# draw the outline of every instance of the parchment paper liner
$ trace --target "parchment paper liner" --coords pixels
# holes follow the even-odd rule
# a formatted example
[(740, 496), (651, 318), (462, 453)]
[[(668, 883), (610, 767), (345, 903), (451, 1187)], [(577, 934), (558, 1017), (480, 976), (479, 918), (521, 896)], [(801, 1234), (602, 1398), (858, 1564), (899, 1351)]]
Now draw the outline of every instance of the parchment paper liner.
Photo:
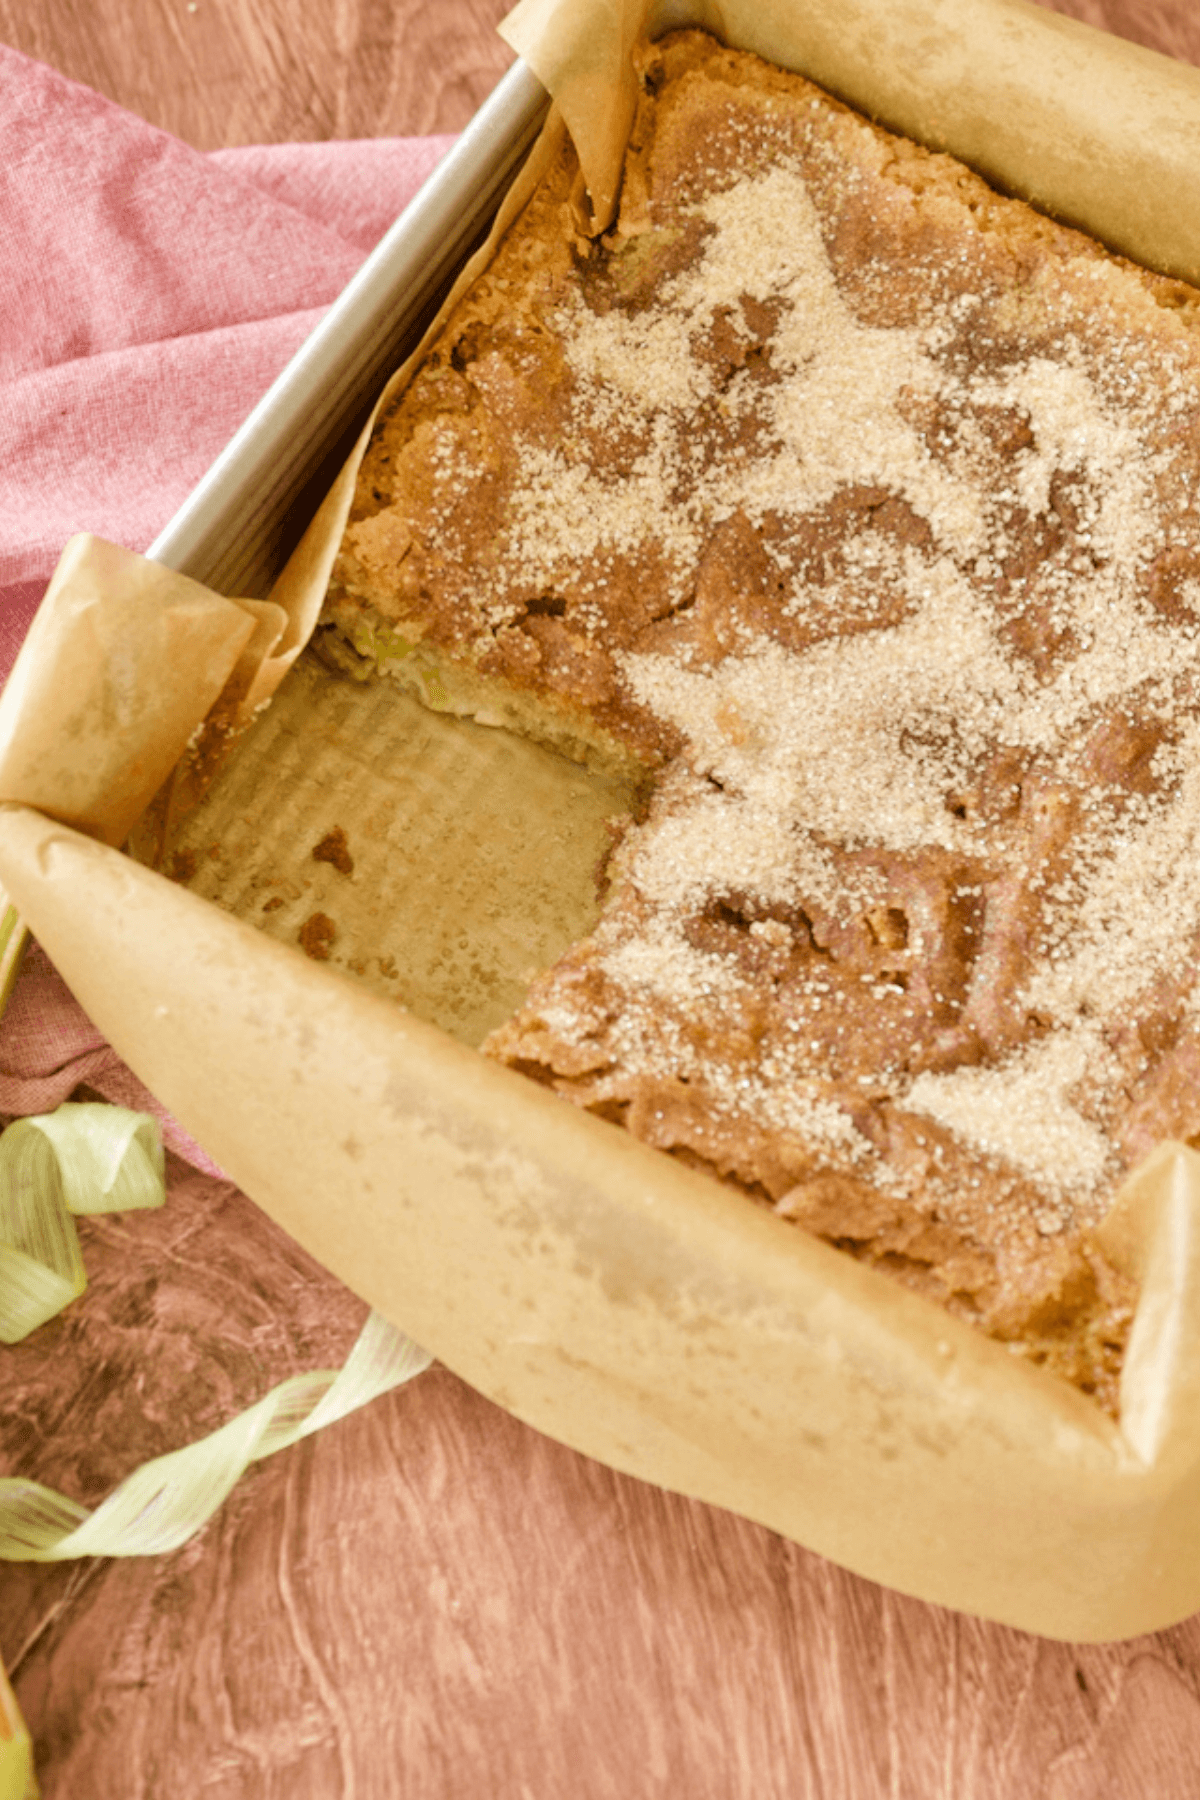
[[(145, 1081), (253, 1198), (344, 1280), (482, 1391), (556, 1437), (623, 1470), (733, 1508), (895, 1588), (1053, 1636), (1092, 1641), (1156, 1629), (1200, 1607), (1200, 1160), (1182, 1145), (1162, 1145), (1125, 1187), (1102, 1232), (1111, 1256), (1141, 1276), (1142, 1297), (1126, 1361), (1119, 1428), (1083, 1396), (886, 1279), (526, 1082), (111, 849), (164, 781), (194, 797), (205, 777), (194, 743), (206, 716), (210, 745), (267, 698), (312, 629), (349, 506), (361, 443), (268, 602), (231, 602), (90, 538), (72, 542), (0, 705), (0, 796), (0, 866), (0, 878), (95, 1021)], [(1015, 188), (1025, 167), (1035, 197), (1164, 269), (1200, 270), (1200, 207), (1182, 173), (1200, 121), (1200, 74), (1007, 0), (728, 4), (701, 14), (728, 38), (810, 72), (889, 121), (951, 146)], [(536, 0), (507, 21), (506, 32), (560, 99), (579, 141), (597, 218), (606, 217), (629, 94), (614, 77), (644, 8)], [(556, 110), (492, 237), (455, 289), (467, 285), (530, 188), (562, 125)]]

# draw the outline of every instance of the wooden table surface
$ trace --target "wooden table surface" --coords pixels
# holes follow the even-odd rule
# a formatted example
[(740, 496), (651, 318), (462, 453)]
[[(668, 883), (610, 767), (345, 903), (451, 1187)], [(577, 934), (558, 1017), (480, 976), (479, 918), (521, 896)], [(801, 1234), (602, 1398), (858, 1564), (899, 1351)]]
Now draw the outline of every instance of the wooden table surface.
[[(1200, 1619), (1135, 1642), (1091, 1649), (1050, 1643), (896, 1596), (746, 1522), (618, 1476), (517, 1423), (439, 1369), (254, 1471), (194, 1543), (162, 1559), (2, 1567), (0, 1649), (36, 1738), (45, 1800), (738, 1800), (1186, 1800), (1200, 1794)], [(90, 1295), (8, 1358), (0, 1411), (2, 1461), (94, 1502), (135, 1462), (210, 1428), (289, 1372), (341, 1361), (365, 1310), (230, 1189), (184, 1176), (163, 1213), (86, 1223)], [(511, 60), (493, 31), (499, 0), (230, 0), (0, 0), (0, 39), (52, 64), (198, 146), (457, 130)], [(1200, 8), (1191, 0), (1061, 0), (1061, 9), (1175, 55), (1200, 61)]]

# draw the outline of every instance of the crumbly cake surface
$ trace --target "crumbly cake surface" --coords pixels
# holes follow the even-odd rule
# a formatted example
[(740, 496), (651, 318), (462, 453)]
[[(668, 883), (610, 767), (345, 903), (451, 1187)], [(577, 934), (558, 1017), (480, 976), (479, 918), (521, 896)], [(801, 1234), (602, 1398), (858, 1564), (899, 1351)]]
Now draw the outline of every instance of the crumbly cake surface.
[(1194, 961), (1200, 930), (1200, 343), (1195, 292), (1130, 266), (991, 190), (962, 167), (878, 130), (802, 81), (687, 32), (648, 52), (617, 227), (597, 244), (577, 236), (568, 200), (576, 171), (566, 148), (486, 273), (374, 436), (330, 594), (328, 628), (440, 704), (540, 733), (578, 755), (625, 757), (648, 772), (646, 807), (616, 850), (599, 928), (536, 982), (525, 1008), (489, 1041), (489, 1052), (919, 1289), (1113, 1406), (1133, 1293), (1090, 1240), (1124, 1175), (1160, 1138), (1200, 1133), (1200, 1035)]

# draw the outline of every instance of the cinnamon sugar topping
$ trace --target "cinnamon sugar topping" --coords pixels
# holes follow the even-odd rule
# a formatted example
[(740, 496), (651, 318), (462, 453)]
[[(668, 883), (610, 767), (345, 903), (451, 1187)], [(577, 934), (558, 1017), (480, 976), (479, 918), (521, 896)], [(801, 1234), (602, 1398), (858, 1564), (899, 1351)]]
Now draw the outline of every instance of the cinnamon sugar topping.
[(546, 974), (489, 1048), (665, 1150), (719, 1174), (1055, 1367), (1111, 1404), (1131, 1295), (1089, 1240), (1148, 1133), (1200, 1134), (1200, 1093), (1179, 1072), (1200, 1062), (1192, 968), (1200, 930), (1200, 338), (1179, 291), (991, 192), (960, 166), (891, 138), (794, 78), (683, 33), (657, 49), (615, 231), (597, 246), (571, 236), (567, 152), (369, 451), (329, 610), (348, 638), (415, 686), (434, 670), (452, 705), (483, 717), (502, 691), (526, 728), (587, 752), (615, 743), (655, 776), (645, 818), (625, 832), (598, 930)]

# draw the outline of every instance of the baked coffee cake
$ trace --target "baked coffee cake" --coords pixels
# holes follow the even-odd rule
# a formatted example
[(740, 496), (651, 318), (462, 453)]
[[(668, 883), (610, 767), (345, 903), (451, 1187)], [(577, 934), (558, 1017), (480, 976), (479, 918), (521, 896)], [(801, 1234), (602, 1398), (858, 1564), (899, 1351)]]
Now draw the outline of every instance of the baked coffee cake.
[(490, 266), (374, 431), (324, 617), (325, 653), (361, 674), (386, 669), (435, 705), (534, 734), (578, 757), (638, 772), (643, 799), (611, 859), (599, 926), (543, 976), (486, 1051), (922, 1292), (1114, 1406), (1133, 1292), (1092, 1241), (1123, 1177), (1160, 1138), (1200, 1133), (1197, 832), (1200, 827), (1200, 296), (995, 193), (964, 167), (880, 130), (799, 78), (685, 32), (647, 50), (617, 224), (597, 242), (582, 233), (572, 201), (578, 170), (565, 142)]

